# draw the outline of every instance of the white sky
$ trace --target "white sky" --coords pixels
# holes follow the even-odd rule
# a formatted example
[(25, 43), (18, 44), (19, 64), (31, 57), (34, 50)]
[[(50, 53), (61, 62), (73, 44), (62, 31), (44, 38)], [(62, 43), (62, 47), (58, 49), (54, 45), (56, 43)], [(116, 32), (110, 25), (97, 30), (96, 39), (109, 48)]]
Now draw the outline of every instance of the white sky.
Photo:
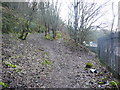
[[(67, 20), (68, 16), (68, 11), (69, 11), (68, 7), (70, 4), (71, 0), (58, 0), (62, 3), (61, 6), (61, 11), (60, 16), (64, 21)], [(111, 25), (112, 17), (112, 11), (111, 4), (108, 4), (107, 7), (104, 8), (103, 11), (105, 10), (109, 10), (108, 11), (104, 17), (100, 20), (99, 19), (100, 23), (102, 21), (107, 23), (109, 27)], [(116, 29), (117, 27), (118, 20), (117, 22), (118, 16), (117, 18), (118, 14), (118, 3), (120, 0), (110, 0), (112, 1), (108, 0), (84, 0), (90, 2), (94, 1), (100, 4), (106, 2), (107, 1), (114, 2), (114, 10), (117, 16), (116, 15), (115, 26), (114, 28)], [(71, 8), (71, 7), (70, 6), (70, 8)]]

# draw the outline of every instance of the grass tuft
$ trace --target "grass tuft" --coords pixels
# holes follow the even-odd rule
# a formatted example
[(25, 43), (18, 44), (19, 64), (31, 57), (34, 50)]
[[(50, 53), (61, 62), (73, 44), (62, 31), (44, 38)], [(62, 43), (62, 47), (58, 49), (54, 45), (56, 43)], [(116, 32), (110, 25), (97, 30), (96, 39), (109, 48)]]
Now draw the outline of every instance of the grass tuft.
[(45, 65), (51, 65), (53, 63), (49, 60), (46, 60), (42, 63)]
[(85, 68), (89, 68), (93, 67), (92, 63), (88, 62), (85, 67)]
[(0, 85), (4, 86), (3, 87), (3, 88), (7, 88), (8, 86), (6, 83), (2, 82), (0, 82)]

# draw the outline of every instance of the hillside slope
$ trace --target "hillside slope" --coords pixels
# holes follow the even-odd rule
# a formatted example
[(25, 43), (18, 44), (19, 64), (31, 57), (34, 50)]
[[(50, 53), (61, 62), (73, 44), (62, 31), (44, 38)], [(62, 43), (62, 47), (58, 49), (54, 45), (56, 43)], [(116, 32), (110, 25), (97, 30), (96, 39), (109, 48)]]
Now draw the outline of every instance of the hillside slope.
[[(113, 79), (108, 71), (104, 67), (99, 64), (99, 62), (94, 54), (85, 52), (85, 51), (75, 48), (70, 45), (65, 43), (62, 39), (53, 41), (45, 40), (41, 34), (31, 34), (27, 39), (26, 41), (16, 40), (18, 39), (13, 39), (13, 37), (7, 35), (3, 35), (2, 50), (2, 61), (3, 59), (2, 77), (3, 82), (7, 83), (10, 88), (14, 87), (15, 88), (22, 88), (26, 87), (30, 88), (31, 87), (50, 88), (103, 88), (107, 87), (107, 88), (111, 87), (108, 83), (104, 84), (98, 84), (99, 82), (103, 82), (103, 78), (105, 82), (109, 82)], [(98, 73), (91, 73), (89, 69), (85, 69), (86, 63), (88, 63), (89, 62), (93, 64), (93, 68), (97, 69)], [(10, 63), (17, 66), (13, 67), (7, 64)]]

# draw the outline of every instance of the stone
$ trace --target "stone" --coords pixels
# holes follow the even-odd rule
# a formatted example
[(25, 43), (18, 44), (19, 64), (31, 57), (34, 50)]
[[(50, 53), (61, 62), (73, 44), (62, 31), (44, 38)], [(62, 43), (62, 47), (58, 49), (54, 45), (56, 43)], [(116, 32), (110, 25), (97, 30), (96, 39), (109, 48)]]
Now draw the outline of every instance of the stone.
[(90, 72), (93, 73), (97, 73), (96, 69), (90, 69)]

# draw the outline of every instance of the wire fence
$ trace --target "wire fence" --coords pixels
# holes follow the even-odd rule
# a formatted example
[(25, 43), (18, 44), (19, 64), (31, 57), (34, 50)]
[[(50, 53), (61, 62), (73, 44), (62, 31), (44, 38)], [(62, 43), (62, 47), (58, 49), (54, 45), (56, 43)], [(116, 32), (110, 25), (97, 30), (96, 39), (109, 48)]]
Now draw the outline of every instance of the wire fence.
[(98, 53), (97, 47), (90, 46), (86, 46), (88, 49), (95, 53)]
[(104, 63), (112, 72), (112, 73), (116, 75), (120, 78), (119, 75), (120, 77), (120, 32), (116, 33), (111, 33), (111, 34), (104, 37), (98, 39), (98, 54), (100, 61)]

